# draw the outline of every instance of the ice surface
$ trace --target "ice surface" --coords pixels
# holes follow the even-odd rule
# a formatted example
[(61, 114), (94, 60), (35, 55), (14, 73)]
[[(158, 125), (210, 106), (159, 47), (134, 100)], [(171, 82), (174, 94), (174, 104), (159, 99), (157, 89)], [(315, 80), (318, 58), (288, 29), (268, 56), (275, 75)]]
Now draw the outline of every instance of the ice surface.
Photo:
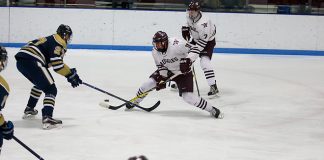
[[(225, 114), (225, 118), (221, 120), (214, 119), (206, 112), (185, 103), (176, 93), (167, 89), (158, 92), (154, 91), (140, 104), (144, 107), (148, 107), (161, 99), (161, 104), (157, 109), (150, 113), (139, 110), (127, 112), (122, 108), (115, 111), (102, 108), (97, 104), (108, 97), (113, 105), (121, 104), (122, 102), (85, 86), (72, 88), (65, 78), (50, 70), (53, 74), (58, 89), (54, 117), (63, 120), (63, 129), (45, 130), (41, 129), (41, 115), (37, 116), (35, 120), (21, 120), (22, 114), (28, 99), (32, 84), (18, 72), (15, 66), (14, 54), (19, 50), (16, 48), (6, 48), (10, 54), (8, 68), (0, 74), (8, 81), (11, 91), (6, 107), (3, 111), (6, 119), (15, 122), (15, 135), (46, 160), (126, 160), (131, 156), (144, 154), (151, 160), (324, 160), (324, 57), (257, 55), (214, 54), (212, 61), (220, 93), (220, 97), (208, 101), (222, 110)], [(68, 50), (65, 61), (70, 67), (76, 67), (82, 80), (128, 100), (134, 96), (138, 88), (156, 68), (150, 52), (112, 51), (84, 50)], [(13, 140), (9, 141), (5, 139), (0, 160), (35, 160), (35, 157)], [(209, 88), (197, 61), (195, 66), (201, 93), (205, 98)], [(40, 111), (42, 107), (41, 100), (36, 107)]]

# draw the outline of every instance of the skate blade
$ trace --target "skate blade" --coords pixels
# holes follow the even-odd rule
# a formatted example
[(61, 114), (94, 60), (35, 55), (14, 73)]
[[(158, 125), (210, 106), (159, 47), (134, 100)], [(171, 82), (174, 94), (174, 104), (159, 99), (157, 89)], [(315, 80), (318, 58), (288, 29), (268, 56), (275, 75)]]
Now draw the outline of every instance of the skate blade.
[(35, 116), (37, 115), (28, 114), (24, 114), (22, 117), (22, 119), (35, 119)]
[(220, 97), (217, 93), (213, 95), (206, 95), (208, 96), (208, 100), (209, 99), (219, 98)]
[(62, 128), (63, 127), (62, 124), (57, 124), (53, 125), (53, 124), (46, 123), (44, 124), (43, 125), (43, 129), (45, 130), (58, 129)]
[(224, 113), (220, 113), (218, 117), (216, 118), (219, 119), (223, 119), (224, 117)]

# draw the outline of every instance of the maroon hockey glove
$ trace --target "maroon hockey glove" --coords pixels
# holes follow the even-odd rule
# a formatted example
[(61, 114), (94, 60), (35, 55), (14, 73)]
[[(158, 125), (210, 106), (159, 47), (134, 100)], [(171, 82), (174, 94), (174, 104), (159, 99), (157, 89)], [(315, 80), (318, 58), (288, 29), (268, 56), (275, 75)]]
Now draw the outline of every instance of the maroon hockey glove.
[(180, 63), (180, 70), (182, 73), (186, 73), (190, 72), (192, 63), (190, 59), (188, 58), (181, 58)]
[(182, 26), (182, 37), (187, 41), (191, 40), (190, 39), (190, 31), (189, 33), (190, 28), (186, 26)]
[(167, 79), (167, 77), (162, 77), (164, 76), (159, 75), (156, 80), (157, 81), (156, 86), (156, 91), (158, 91), (162, 89), (166, 88), (166, 83), (165, 82)]

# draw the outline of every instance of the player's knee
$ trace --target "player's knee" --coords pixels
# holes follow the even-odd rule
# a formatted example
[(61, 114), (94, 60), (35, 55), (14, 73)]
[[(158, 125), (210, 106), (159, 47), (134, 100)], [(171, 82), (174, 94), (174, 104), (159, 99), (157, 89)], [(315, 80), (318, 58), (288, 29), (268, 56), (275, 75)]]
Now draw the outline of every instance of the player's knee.
[(182, 95), (183, 100), (188, 103), (191, 103), (192, 99), (192, 93), (190, 92), (183, 92)]
[(47, 95), (51, 95), (56, 96), (57, 94), (57, 89), (55, 84), (53, 82), (53, 84), (49, 86), (45, 89), (44, 88), (44, 93)]

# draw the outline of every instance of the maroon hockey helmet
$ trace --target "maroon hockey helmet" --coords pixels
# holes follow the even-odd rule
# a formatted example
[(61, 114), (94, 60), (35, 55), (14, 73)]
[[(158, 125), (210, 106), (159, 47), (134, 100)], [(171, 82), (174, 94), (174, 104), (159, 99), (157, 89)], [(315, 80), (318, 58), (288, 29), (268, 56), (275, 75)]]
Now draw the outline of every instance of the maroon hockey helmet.
[(200, 1), (196, 0), (192, 0), (189, 5), (188, 8), (189, 12), (191, 10), (197, 11), (200, 11), (201, 8)]
[(196, 0), (192, 0), (189, 5), (187, 11), (189, 15), (189, 19), (190, 18), (193, 20), (197, 18), (201, 14), (200, 12), (201, 8), (200, 1)]
[(161, 31), (159, 31), (155, 33), (153, 37), (153, 41), (152, 43), (155, 49), (160, 52), (166, 52), (168, 47), (168, 36), (165, 32)]

